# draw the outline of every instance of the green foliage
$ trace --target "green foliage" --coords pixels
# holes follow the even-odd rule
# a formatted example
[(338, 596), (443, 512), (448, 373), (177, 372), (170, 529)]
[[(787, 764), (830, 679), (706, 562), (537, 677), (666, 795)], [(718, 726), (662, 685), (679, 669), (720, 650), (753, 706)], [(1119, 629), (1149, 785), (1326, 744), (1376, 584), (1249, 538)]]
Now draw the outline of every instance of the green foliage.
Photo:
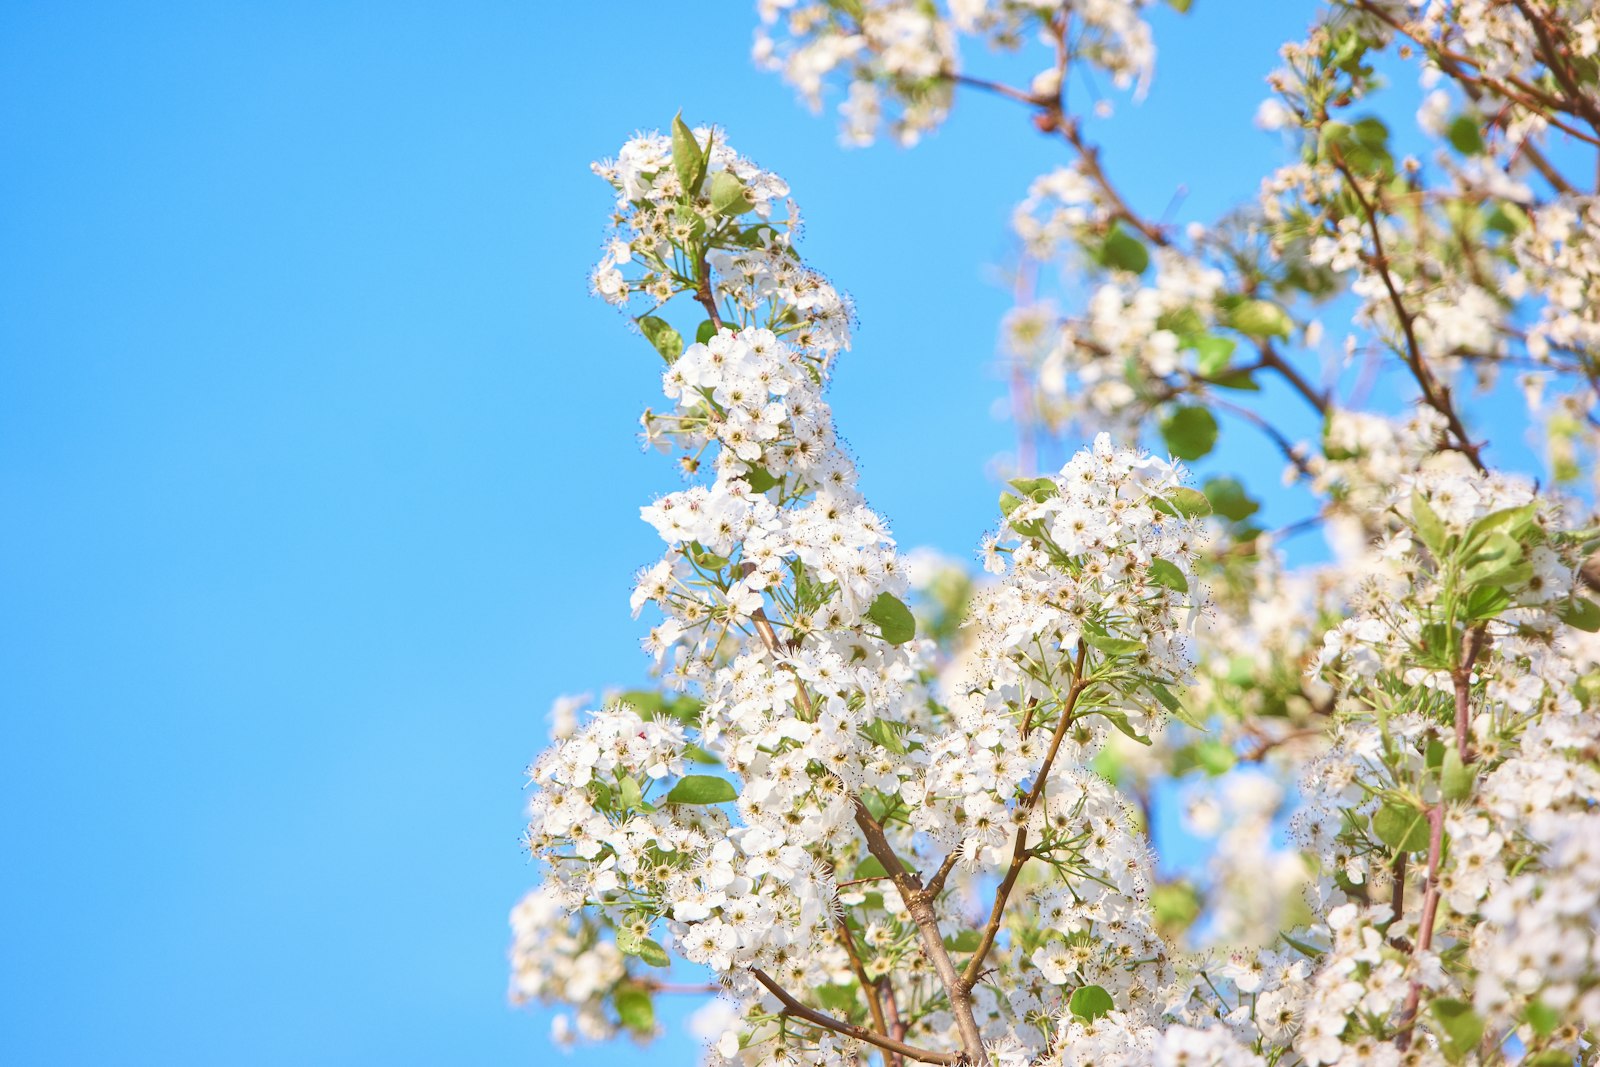
[(879, 626), (883, 639), (893, 645), (902, 645), (913, 639), (916, 633), (916, 621), (909, 608), (890, 593), (880, 593), (868, 608), (867, 616)]
[(648, 1036), (655, 1032), (655, 1019), (652, 1000), (648, 992), (636, 983), (624, 982), (618, 985), (613, 995), (613, 1001), (620, 1020), (625, 1027), (639, 1037)]
[(1379, 840), (1397, 852), (1417, 852), (1429, 847), (1430, 826), (1426, 812), (1408, 802), (1389, 800), (1384, 803), (1372, 817), (1372, 830)]
[(684, 351), (684, 343), (680, 334), (666, 321), (655, 316), (645, 315), (636, 320), (646, 338), (668, 364), (673, 363)]
[(709, 775), (686, 775), (669, 791), (664, 801), (671, 804), (704, 805), (721, 803), (736, 800), (738, 795), (733, 785), (725, 779)]
[(1177, 409), (1161, 422), (1160, 431), (1171, 453), (1181, 459), (1191, 461), (1202, 458), (1213, 449), (1218, 433), (1218, 426), (1214, 417), (1207, 408), (1195, 406), (1185, 406)]
[(1069, 1009), (1073, 1015), (1086, 1021), (1092, 1021), (1109, 1012), (1114, 1008), (1114, 1003), (1108, 992), (1098, 985), (1084, 985), (1075, 990), (1069, 1001)]

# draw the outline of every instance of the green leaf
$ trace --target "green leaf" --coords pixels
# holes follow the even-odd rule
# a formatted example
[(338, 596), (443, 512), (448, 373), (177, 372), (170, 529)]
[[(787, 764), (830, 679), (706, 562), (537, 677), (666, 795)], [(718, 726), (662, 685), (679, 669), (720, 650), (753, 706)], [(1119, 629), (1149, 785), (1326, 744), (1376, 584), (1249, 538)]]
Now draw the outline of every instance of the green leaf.
[(1559, 1012), (1538, 1000), (1532, 1000), (1525, 1009), (1524, 1018), (1540, 1037), (1550, 1036), (1561, 1024), (1561, 1016)]
[(889, 593), (880, 593), (868, 608), (867, 616), (879, 626), (883, 639), (893, 645), (902, 645), (914, 638), (916, 631), (915, 618), (905, 604)]
[(637, 320), (642, 333), (668, 364), (674, 363), (684, 350), (684, 343), (680, 334), (666, 321), (655, 316), (645, 315)]
[(1260, 510), (1260, 504), (1249, 497), (1241, 483), (1230, 477), (1208, 479), (1203, 487), (1205, 496), (1210, 503), (1213, 512), (1231, 521), (1239, 522), (1247, 519)]
[(1003, 516), (1009, 516), (1019, 506), (1023, 503), (1022, 499), (1011, 493), (1001, 492), (999, 499), (999, 506)]
[(1206, 730), (1205, 724), (1161, 682), (1145, 682), (1145, 688), (1151, 692), (1168, 712), (1185, 725), (1202, 732)]
[(1467, 597), (1465, 605), (1465, 614), (1467, 618), (1475, 620), (1493, 619), (1512, 604), (1512, 594), (1502, 585), (1484, 584), (1473, 588)]
[(1462, 114), (1451, 121), (1446, 130), (1446, 135), (1451, 145), (1464, 155), (1472, 156), (1483, 153), (1485, 146), (1479, 119), (1470, 114)]
[(637, 780), (631, 776), (624, 776), (619, 782), (618, 795), (625, 809), (632, 810), (641, 810), (643, 806), (643, 801), (641, 789)]
[(1292, 331), (1292, 321), (1286, 311), (1278, 305), (1267, 300), (1251, 299), (1242, 302), (1229, 313), (1229, 325), (1240, 332), (1255, 338), (1262, 339), (1271, 337), (1288, 338)]
[(624, 1026), (637, 1035), (644, 1036), (652, 1034), (656, 1028), (652, 1000), (648, 993), (638, 985), (631, 983), (620, 983), (612, 996), (619, 1018)]
[(1255, 380), (1251, 371), (1243, 369), (1237, 369), (1220, 374), (1210, 379), (1211, 384), (1218, 387), (1242, 391), (1259, 392), (1261, 387)]
[(1494, 533), (1502, 533), (1519, 540), (1525, 535), (1537, 512), (1537, 504), (1531, 503), (1522, 506), (1502, 509), (1483, 516), (1468, 527), (1463, 539), (1465, 545), (1469, 548), (1475, 548), (1480, 541), (1487, 541)]
[(1141, 241), (1124, 230), (1120, 224), (1116, 224), (1101, 244), (1095, 258), (1103, 266), (1141, 274), (1148, 268), (1150, 260), (1149, 251)]
[(1418, 533), (1424, 544), (1437, 559), (1443, 556), (1447, 534), (1444, 525), (1420, 491), (1413, 489), (1412, 500), (1412, 517)]
[(1462, 801), (1471, 796), (1476, 780), (1476, 771), (1475, 766), (1464, 764), (1459, 753), (1453, 744), (1445, 748), (1440, 768), (1441, 790), (1446, 801), (1457, 802)]
[(684, 755), (693, 762), (710, 765), (719, 765), (722, 761), (697, 744), (690, 743), (685, 746)]
[(1170, 492), (1165, 499), (1175, 514), (1191, 519), (1204, 517), (1212, 514), (1212, 506), (1204, 494), (1186, 487), (1178, 487)]
[(729, 560), (725, 557), (706, 549), (697, 542), (691, 542), (687, 547), (687, 554), (696, 565), (706, 570), (719, 571), (729, 565)]
[(1215, 418), (1206, 408), (1195, 406), (1185, 406), (1177, 409), (1160, 423), (1160, 431), (1172, 454), (1183, 460), (1197, 460), (1211, 451), (1217, 438), (1218, 428)]
[(754, 200), (746, 186), (731, 171), (721, 170), (711, 177), (709, 188), (709, 200), (714, 210), (720, 215), (735, 216), (754, 208)]
[(1227, 368), (1237, 347), (1237, 343), (1234, 339), (1213, 334), (1206, 334), (1198, 339), (1193, 346), (1197, 354), (1197, 369), (1202, 376), (1214, 377)]
[(1186, 577), (1176, 565), (1167, 560), (1158, 558), (1151, 561), (1150, 568), (1151, 580), (1157, 584), (1170, 588), (1179, 592), (1188, 592), (1189, 585)]
[(1430, 1004), (1430, 1009), (1447, 1039), (1444, 1045), (1445, 1056), (1453, 1062), (1458, 1062), (1475, 1049), (1482, 1039), (1485, 1027), (1483, 1021), (1468, 1003), (1451, 998), (1435, 998)]
[(1109, 655), (1118, 656), (1135, 652), (1143, 647), (1141, 642), (1128, 639), (1115, 637), (1103, 632), (1098, 633), (1086, 630), (1083, 635), (1083, 640), (1091, 646)]
[(908, 750), (894, 724), (882, 719), (874, 719), (862, 728), (862, 733), (881, 747), (897, 754), (904, 754)]
[(705, 805), (721, 803), (736, 800), (738, 795), (732, 783), (723, 778), (707, 775), (686, 775), (666, 795), (664, 802), (674, 804)]
[(879, 859), (875, 856), (867, 856), (858, 866), (852, 875), (852, 879), (878, 878), (887, 876), (887, 870)]
[(1287, 934), (1279, 933), (1280, 938), (1291, 947), (1310, 959), (1318, 959), (1324, 954), (1324, 950), (1320, 949), (1315, 946), (1303, 941), (1295, 939)]
[(1114, 1003), (1108, 992), (1098, 985), (1085, 985), (1075, 990), (1069, 1001), (1069, 1009), (1073, 1015), (1086, 1021), (1092, 1021), (1106, 1014), (1114, 1008)]
[(649, 938), (638, 935), (630, 927), (619, 927), (616, 934), (616, 942), (618, 949), (627, 955), (636, 957), (653, 967), (667, 967), (670, 961), (665, 949), (660, 944)]
[(1024, 497), (1038, 502), (1042, 502), (1052, 496), (1058, 495), (1059, 488), (1053, 479), (1044, 477), (1039, 478), (1015, 479), (1007, 483), (1013, 487)]
[(718, 331), (715, 323), (708, 319), (702, 322), (697, 328), (696, 333), (696, 342), (704, 344), (715, 337)]
[(1192, 7), (1193, 0), (1167, 0), (1167, 2), (1173, 9), (1179, 13), (1187, 13)]
[(698, 194), (705, 174), (706, 158), (693, 133), (682, 120), (681, 112), (672, 119), (672, 151), (675, 170), (686, 194), (692, 196)]
[(1556, 614), (1564, 623), (1589, 633), (1600, 632), (1600, 607), (1585, 597), (1575, 595), (1571, 600), (1564, 602), (1556, 608)]
[(1098, 714), (1104, 717), (1109, 721), (1122, 733), (1131, 739), (1147, 746), (1153, 745), (1152, 739), (1136, 732), (1131, 723), (1126, 712), (1118, 709), (1096, 708), (1084, 714)]
[(1373, 815), (1371, 824), (1374, 834), (1386, 845), (1397, 852), (1416, 852), (1429, 847), (1430, 827), (1426, 813), (1412, 804), (1396, 801), (1388, 801)]
[(780, 484), (781, 480), (773, 475), (763, 467), (753, 467), (744, 475), (753, 492), (762, 493)]

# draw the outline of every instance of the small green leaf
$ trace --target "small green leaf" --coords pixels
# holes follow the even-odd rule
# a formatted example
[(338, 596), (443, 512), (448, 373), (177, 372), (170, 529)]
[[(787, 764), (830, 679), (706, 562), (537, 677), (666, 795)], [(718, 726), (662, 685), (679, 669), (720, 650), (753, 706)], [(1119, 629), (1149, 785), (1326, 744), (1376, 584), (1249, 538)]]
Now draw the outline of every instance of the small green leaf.
[(715, 323), (708, 319), (702, 322), (697, 328), (696, 335), (696, 342), (704, 344), (708, 342), (715, 337), (718, 331)]
[(1527, 1006), (1523, 1017), (1540, 1037), (1550, 1036), (1561, 1024), (1561, 1017), (1559, 1012), (1538, 1000), (1533, 1000)]
[(1374, 834), (1385, 844), (1396, 852), (1416, 852), (1429, 847), (1430, 827), (1426, 813), (1412, 804), (1396, 801), (1388, 801), (1373, 815), (1371, 824)]
[(1103, 266), (1141, 274), (1148, 268), (1150, 260), (1149, 251), (1141, 241), (1124, 230), (1121, 225), (1117, 223), (1102, 242), (1095, 258)]
[(1188, 592), (1189, 586), (1186, 576), (1176, 565), (1167, 560), (1158, 558), (1151, 560), (1150, 569), (1151, 581), (1179, 592)]
[(1193, 519), (1207, 516), (1212, 513), (1212, 506), (1204, 494), (1186, 487), (1178, 487), (1170, 492), (1166, 499), (1173, 512), (1180, 516)]
[(1218, 428), (1215, 418), (1206, 408), (1195, 406), (1185, 406), (1177, 409), (1160, 423), (1160, 431), (1172, 454), (1183, 460), (1197, 460), (1212, 450), (1218, 435)]
[(692, 196), (698, 194), (705, 174), (706, 160), (703, 152), (693, 133), (682, 120), (681, 112), (672, 119), (672, 151), (675, 170), (686, 194)]
[(1211, 378), (1210, 383), (1218, 387), (1242, 391), (1259, 392), (1261, 387), (1255, 380), (1251, 371), (1243, 369), (1227, 371)]
[(632, 983), (620, 983), (612, 996), (620, 1020), (624, 1026), (637, 1035), (644, 1036), (652, 1034), (656, 1028), (652, 1001), (650, 995), (641, 987)]
[(1023, 503), (1021, 498), (1013, 494), (1006, 492), (1001, 492), (999, 499), (999, 506), (1003, 516), (1009, 516), (1018, 507)]
[(1479, 120), (1470, 114), (1462, 114), (1451, 121), (1445, 133), (1450, 143), (1461, 153), (1469, 156), (1481, 154), (1486, 149)]
[(882, 719), (874, 719), (862, 728), (862, 733), (881, 747), (897, 754), (903, 754), (908, 751), (899, 731), (894, 724)]
[(709, 200), (714, 210), (720, 215), (735, 216), (754, 208), (754, 200), (746, 186), (731, 171), (721, 170), (711, 177), (709, 188)]
[(763, 467), (753, 467), (744, 475), (753, 492), (762, 493), (780, 484), (781, 480), (773, 475)]
[(1069, 1001), (1069, 1009), (1073, 1015), (1086, 1021), (1092, 1021), (1110, 1012), (1114, 1007), (1114, 1003), (1108, 992), (1098, 985), (1085, 985), (1075, 990)]
[(1180, 14), (1187, 13), (1192, 7), (1193, 0), (1167, 0), (1167, 4)]
[(683, 353), (684, 345), (682, 337), (668, 322), (655, 316), (645, 315), (637, 320), (642, 333), (668, 364), (673, 363)]
[(1440, 767), (1441, 790), (1445, 799), (1452, 802), (1463, 801), (1472, 795), (1476, 777), (1476, 769), (1471, 765), (1464, 764), (1454, 744), (1445, 747)]
[(1206, 334), (1198, 339), (1193, 346), (1197, 354), (1197, 369), (1201, 375), (1209, 378), (1218, 375), (1227, 368), (1237, 347), (1237, 340), (1213, 334)]
[(1519, 541), (1526, 533), (1537, 513), (1537, 504), (1530, 503), (1522, 506), (1502, 509), (1486, 515), (1471, 524), (1464, 535), (1463, 542), (1468, 549), (1475, 549), (1480, 542), (1487, 541), (1493, 534), (1503, 533)]
[(691, 542), (687, 547), (687, 554), (696, 565), (706, 570), (713, 571), (719, 571), (730, 564), (728, 558), (706, 549), (697, 542)]
[(666, 795), (665, 802), (673, 804), (708, 805), (736, 800), (738, 795), (732, 783), (723, 778), (707, 775), (686, 775)]
[(1131, 739), (1149, 747), (1153, 743), (1152, 739), (1147, 736), (1139, 734), (1133, 727), (1126, 712), (1118, 709), (1102, 708), (1095, 708), (1084, 714), (1099, 714), (1108, 720), (1122, 733)]
[(1571, 600), (1564, 602), (1557, 607), (1556, 614), (1564, 623), (1589, 633), (1600, 632), (1600, 607), (1585, 597), (1575, 595)]
[(1161, 682), (1145, 682), (1145, 687), (1154, 695), (1164, 708), (1183, 724), (1193, 729), (1204, 732), (1206, 725)]
[(1242, 302), (1229, 313), (1229, 325), (1240, 332), (1255, 338), (1262, 339), (1273, 337), (1288, 338), (1292, 331), (1292, 320), (1283, 308), (1267, 300), (1251, 299)]
[(641, 789), (637, 780), (631, 776), (625, 776), (619, 782), (618, 795), (625, 810), (642, 810), (643, 802)]
[(915, 618), (905, 604), (889, 593), (880, 593), (868, 608), (867, 616), (879, 626), (883, 639), (893, 645), (903, 645), (915, 637), (916, 629)]
[(1057, 495), (1059, 488), (1053, 479), (1044, 477), (1039, 478), (1019, 479), (1012, 480), (1008, 484), (1015, 488), (1022, 496), (1038, 502), (1042, 502), (1052, 496)]
[(883, 877), (887, 876), (887, 870), (879, 859), (874, 856), (868, 856), (858, 866), (852, 876), (852, 880)]
[(1204, 494), (1208, 500), (1214, 513), (1228, 520), (1238, 522), (1244, 521), (1260, 510), (1259, 503), (1250, 498), (1240, 482), (1230, 477), (1208, 479), (1203, 488)]
[(1118, 656), (1136, 652), (1144, 646), (1138, 641), (1115, 637), (1102, 632), (1084, 631), (1083, 640), (1091, 646), (1109, 655)]
[(1444, 525), (1420, 491), (1413, 490), (1412, 499), (1412, 517), (1418, 533), (1424, 544), (1436, 558), (1442, 557), (1447, 534)]
[(619, 927), (616, 934), (616, 942), (618, 949), (627, 955), (639, 958), (649, 965), (655, 967), (668, 967), (670, 962), (664, 947), (650, 938), (637, 935), (629, 927)]
[(685, 746), (684, 753), (685, 757), (694, 762), (709, 765), (719, 765), (722, 761), (697, 744), (690, 743)]
[(1452, 1062), (1458, 1062), (1474, 1049), (1482, 1039), (1485, 1027), (1483, 1021), (1468, 1003), (1450, 998), (1436, 998), (1430, 1004), (1430, 1010), (1447, 1038), (1443, 1051)]

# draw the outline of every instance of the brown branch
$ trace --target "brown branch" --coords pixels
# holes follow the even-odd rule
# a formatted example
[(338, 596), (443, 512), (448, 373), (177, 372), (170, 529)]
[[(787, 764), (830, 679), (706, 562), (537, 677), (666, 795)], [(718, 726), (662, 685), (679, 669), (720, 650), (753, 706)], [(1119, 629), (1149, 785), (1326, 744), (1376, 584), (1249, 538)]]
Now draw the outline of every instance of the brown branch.
[(968, 995), (982, 973), (983, 964), (997, 937), (1009, 896), (1029, 856), (1026, 840), (1026, 818), (1032, 811), (1043, 794), (1050, 770), (1066, 732), (1072, 721), (1077, 701), (1088, 685), (1083, 673), (1088, 646), (1080, 640), (1074, 668), (1074, 680), (1063, 706), (1050, 746), (1030, 791), (1022, 806), (1023, 824), (1017, 831), (1011, 861), (995, 896), (989, 917), (982, 932), (980, 943), (970, 959), (960, 979), (962, 992)]
[(847, 921), (843, 915), (839, 915), (836, 920), (842, 943), (854, 973), (867, 1000), (868, 1007), (874, 1026), (879, 1033), (887, 1035), (891, 1032), (885, 1020), (883, 1009), (876, 986), (869, 979)]
[(1310, 382), (1295, 368), (1277, 352), (1270, 342), (1264, 342), (1260, 345), (1261, 365), (1277, 372), (1321, 415), (1327, 415), (1329, 407), (1329, 400), (1326, 392), (1320, 392), (1311, 386)]
[(704, 307), (713, 326), (718, 330), (724, 327), (717, 309), (715, 297), (712, 289), (710, 268), (707, 259), (707, 247), (703, 244), (699, 244), (696, 249), (695, 263), (697, 287), (695, 293), (695, 299)]
[(1470, 764), (1475, 757), (1470, 744), (1470, 702), (1471, 680), (1474, 663), (1480, 651), (1485, 631), (1480, 625), (1469, 630), (1465, 640), (1461, 662), (1452, 672), (1455, 703), (1455, 728), (1457, 751), (1463, 764)]
[[(1418, 953), (1430, 950), (1440, 893), (1438, 874), (1442, 849), (1444, 806), (1442, 801), (1429, 810), (1430, 836), (1427, 871), (1421, 923), (1416, 949)], [(1396, 1039), (1397, 1047), (1404, 1051), (1409, 1046), (1420, 1001), (1421, 987), (1419, 980), (1413, 979), (1400, 1018), (1401, 1028)]]
[(949, 1065), (957, 1065), (961, 1058), (959, 1054), (934, 1052), (909, 1045), (895, 1039), (838, 1019), (807, 1006), (797, 1000), (760, 969), (752, 969), (751, 973), (783, 1006), (783, 1013), (820, 1027), (920, 1062)]
[(1481, 445), (1473, 443), (1451, 401), (1448, 388), (1436, 382), (1424, 361), (1414, 328), (1414, 318), (1400, 294), (1389, 269), (1389, 261), (1383, 242), (1376, 207), (1363, 195), (1358, 179), (1335, 149), (1332, 153), (1332, 163), (1344, 178), (1366, 219), (1373, 243), (1373, 255), (1363, 258), (1379, 275), (1401, 327), (1405, 342), (1403, 360), (1422, 390), (1424, 400), (1444, 417), (1456, 443), (1448, 447), (1463, 453), (1478, 471), (1485, 472), (1486, 468), (1480, 457)]
[(961, 1038), (966, 1062), (975, 1065), (985, 1061), (984, 1045), (972, 1008), (969, 988), (963, 986), (943, 941), (932, 904), (934, 899), (920, 883), (916, 875), (906, 868), (888, 841), (881, 825), (858, 796), (855, 800), (855, 821), (865, 837), (871, 854), (879, 860), (894, 881), (904, 903), (918, 929), (924, 956), (931, 962), (947, 993)]

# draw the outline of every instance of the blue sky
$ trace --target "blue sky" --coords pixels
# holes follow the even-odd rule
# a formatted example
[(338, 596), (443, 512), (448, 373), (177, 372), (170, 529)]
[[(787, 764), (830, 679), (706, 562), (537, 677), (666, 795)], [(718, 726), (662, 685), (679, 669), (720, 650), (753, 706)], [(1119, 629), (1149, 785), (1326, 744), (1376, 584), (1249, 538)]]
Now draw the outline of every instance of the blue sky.
[[(517, 847), (523, 767), (544, 744), (544, 711), (555, 694), (643, 681), (646, 665), (626, 603), (632, 571), (658, 551), (637, 507), (675, 483), (669, 463), (637, 450), (636, 414), (657, 392), (656, 359), (586, 287), (610, 200), (587, 163), (674, 114), (722, 124), (737, 147), (788, 178), (810, 221), (803, 251), (859, 303), (857, 348), (841, 362), (832, 398), (872, 499), (906, 545), (931, 544), (965, 558), (994, 514), (987, 462), (1012, 439), (994, 415), (993, 329), (1008, 300), (987, 269), (1006, 258), (1005, 221), (1031, 176), (1064, 159), (1011, 104), (974, 97), (922, 148), (842, 152), (831, 117), (813, 118), (746, 60), (754, 16), (744, 3), (717, 5), (469, 3), (9, 3), (0, 12), (0, 541), (0, 807), (7, 853), (0, 865), (0, 1061), (17, 1064), (548, 1063), (547, 1017), (505, 1007), (505, 913), (532, 877)], [(1186, 182), (1179, 218), (1206, 217), (1252, 191), (1283, 147), (1249, 123), (1279, 42), (1304, 26), (1312, 5), (1202, 3), (1188, 20), (1157, 12), (1162, 59), (1151, 99), (1095, 133), (1134, 203), (1158, 214)], [(635, 1054), (621, 1045), (584, 1062), (623, 1062)]]

